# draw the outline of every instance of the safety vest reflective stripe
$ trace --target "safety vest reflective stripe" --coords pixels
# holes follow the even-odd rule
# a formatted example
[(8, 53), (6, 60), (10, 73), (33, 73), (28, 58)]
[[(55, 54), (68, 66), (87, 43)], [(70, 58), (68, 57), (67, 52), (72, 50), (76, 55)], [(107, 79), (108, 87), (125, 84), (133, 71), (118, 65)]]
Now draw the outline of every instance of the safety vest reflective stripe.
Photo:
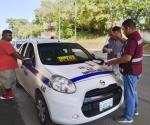
[(138, 45), (142, 44), (143, 43), (143, 39), (142, 39), (138, 41)]
[[(133, 62), (133, 63), (142, 61), (142, 57), (138, 57), (140, 58), (133, 58), (131, 62)], [(142, 39), (138, 41), (138, 46), (143, 43), (143, 39)]]
[(138, 58), (136, 58), (132, 59), (132, 62), (138, 62), (142, 61), (142, 57)]

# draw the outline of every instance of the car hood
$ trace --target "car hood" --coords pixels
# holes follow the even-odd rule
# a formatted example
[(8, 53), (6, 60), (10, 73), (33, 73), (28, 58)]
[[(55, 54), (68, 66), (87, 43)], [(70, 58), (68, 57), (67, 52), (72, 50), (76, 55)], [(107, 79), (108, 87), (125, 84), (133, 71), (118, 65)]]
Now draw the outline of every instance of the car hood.
[[(69, 79), (73, 79), (79, 77), (91, 74), (101, 75), (108, 74), (108, 73), (112, 73), (112, 69), (111, 71), (112, 68), (105, 65), (99, 65), (97, 60), (92, 60), (94, 61), (87, 61), (83, 63), (76, 64), (64, 65), (45, 65), (45, 67), (50, 73), (60, 75), (65, 77)], [(93, 75), (91, 75), (92, 78)]]

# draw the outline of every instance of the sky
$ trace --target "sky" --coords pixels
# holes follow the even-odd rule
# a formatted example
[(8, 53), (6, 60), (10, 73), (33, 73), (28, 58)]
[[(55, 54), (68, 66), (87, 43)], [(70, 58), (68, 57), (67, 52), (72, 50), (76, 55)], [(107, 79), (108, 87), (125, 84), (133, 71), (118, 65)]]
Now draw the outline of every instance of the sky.
[(23, 19), (21, 18), (28, 19), (30, 21), (31, 21), (35, 18), (34, 14), (34, 10), (40, 7), (41, 0), (0, 0), (0, 31), (6, 29), (8, 29), (8, 24), (6, 23), (6, 19), (9, 18), (14, 18), (21, 19), (19, 18)]

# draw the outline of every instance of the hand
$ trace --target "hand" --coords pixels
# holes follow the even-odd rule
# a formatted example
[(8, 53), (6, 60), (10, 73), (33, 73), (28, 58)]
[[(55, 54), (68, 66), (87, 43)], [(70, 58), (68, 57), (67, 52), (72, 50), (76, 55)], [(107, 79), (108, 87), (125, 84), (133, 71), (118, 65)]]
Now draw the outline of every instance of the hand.
[(116, 52), (112, 51), (110, 52), (112, 53), (110, 53), (112, 57), (116, 58), (117, 56)]
[(112, 53), (112, 49), (107, 49), (107, 53), (110, 53), (108, 54)]
[(112, 65), (111, 62), (112, 61), (107, 61), (109, 62), (105, 62), (105, 65), (109, 65), (108, 66)]

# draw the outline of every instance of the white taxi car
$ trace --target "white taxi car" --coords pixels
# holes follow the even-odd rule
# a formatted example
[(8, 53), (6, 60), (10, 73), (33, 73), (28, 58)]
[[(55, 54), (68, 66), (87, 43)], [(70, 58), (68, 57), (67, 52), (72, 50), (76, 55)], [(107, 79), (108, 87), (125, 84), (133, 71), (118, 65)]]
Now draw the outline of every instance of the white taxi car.
[(122, 103), (123, 99), (123, 92), (121, 84), (117, 81), (112, 71), (104, 65), (101, 65), (102, 61), (96, 59), (85, 49), (78, 44), (77, 43), (61, 42), (55, 39), (39, 39), (35, 40), (30, 40), (24, 43), (21, 47), (19, 51), (25, 58), (23, 62), (18, 59), (18, 68), (16, 72), (17, 76), (17, 80), (22, 87), (34, 98), (38, 112), (38, 116), (42, 125), (44, 125), (48, 123), (50, 119), (54, 122), (59, 124), (72, 125), (84, 123), (95, 120), (109, 114), (119, 108)]

